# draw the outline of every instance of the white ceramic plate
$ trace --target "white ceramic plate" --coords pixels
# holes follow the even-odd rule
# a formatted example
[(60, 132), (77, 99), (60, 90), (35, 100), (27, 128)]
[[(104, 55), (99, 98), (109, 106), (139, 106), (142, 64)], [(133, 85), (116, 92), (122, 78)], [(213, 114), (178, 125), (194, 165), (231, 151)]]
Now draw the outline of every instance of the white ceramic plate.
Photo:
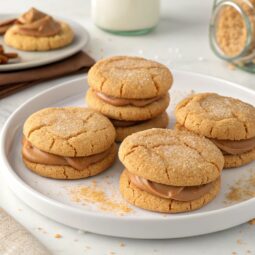
[[(85, 180), (69, 181), (52, 180), (38, 176), (30, 171), (23, 165), (20, 153), (21, 149), (22, 127), (24, 120), (32, 113), (44, 107), (57, 106), (68, 106), (73, 105), (84, 106), (84, 95), (88, 87), (85, 78), (70, 81), (50, 89), (38, 95), (26, 102), (15, 111), (6, 122), (1, 135), (0, 153), (2, 170), (11, 189), (20, 199), (40, 213), (52, 219), (72, 227), (88, 231), (107, 235), (136, 238), (153, 238), (151, 239), (185, 237), (209, 233), (229, 228), (247, 221), (255, 216), (255, 198), (240, 202), (235, 202), (231, 204), (226, 204), (226, 195), (229, 191), (231, 186), (241, 178), (247, 178), (255, 168), (255, 162), (237, 169), (224, 171), (222, 178), (222, 189), (220, 195), (213, 201), (201, 209), (193, 212), (171, 215), (150, 212), (130, 206), (133, 211), (123, 215), (110, 211), (103, 211), (98, 204), (91, 203), (81, 204), (72, 200), (69, 194), (69, 189), (82, 185), (89, 186), (96, 180), (98, 186), (106, 192), (107, 196), (117, 201), (124, 203), (118, 191), (118, 179), (123, 167), (119, 161), (103, 174)], [(171, 92), (171, 105), (168, 110), (171, 120), (171, 125), (174, 124), (173, 110), (176, 103), (193, 90), (197, 92), (210, 91), (239, 98), (250, 103), (254, 103), (255, 97), (255, 92), (223, 80), (201, 75), (179, 71), (174, 71), (175, 82)]]
[[(0, 36), (0, 44), (3, 45), (6, 52), (16, 52), (21, 58), (17, 61), (12, 61), (8, 64), (0, 65), (0, 71), (11, 71), (31, 68), (44, 65), (58, 61), (68, 57), (76, 53), (84, 48), (89, 39), (89, 35), (87, 31), (83, 27), (77, 23), (71, 20), (60, 17), (56, 19), (62, 20), (69, 24), (75, 33), (75, 37), (73, 42), (69, 45), (65, 47), (59, 49), (43, 52), (34, 52), (22, 51), (9, 47), (4, 43), (3, 36)], [(19, 16), (17, 15), (0, 15), (0, 20), (3, 20)]]

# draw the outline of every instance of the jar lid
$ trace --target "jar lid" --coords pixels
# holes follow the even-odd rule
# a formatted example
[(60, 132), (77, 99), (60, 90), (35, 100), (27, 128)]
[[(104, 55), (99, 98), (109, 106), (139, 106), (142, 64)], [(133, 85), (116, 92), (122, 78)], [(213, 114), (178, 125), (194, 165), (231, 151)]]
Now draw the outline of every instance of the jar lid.
[[(210, 23), (210, 39), (211, 47), (217, 56), (225, 60), (233, 62), (243, 60), (251, 55), (251, 49), (253, 29), (254, 26), (251, 21), (251, 11), (253, 15), (253, 6), (248, 4), (247, 1), (238, 0), (236, 1), (224, 0), (216, 4), (215, 4), (212, 15)], [(252, 18), (255, 19), (255, 16)]]

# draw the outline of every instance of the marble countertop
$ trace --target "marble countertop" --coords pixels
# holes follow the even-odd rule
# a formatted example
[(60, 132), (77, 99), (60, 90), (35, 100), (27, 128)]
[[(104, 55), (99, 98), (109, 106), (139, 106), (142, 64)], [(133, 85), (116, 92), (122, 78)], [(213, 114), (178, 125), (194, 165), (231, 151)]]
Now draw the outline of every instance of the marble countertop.
[[(184, 1), (162, 0), (161, 20), (156, 30), (149, 35), (137, 37), (121, 37), (108, 34), (95, 27), (90, 18), (90, 0), (75, 0), (71, 1), (51, 0), (38, 1), (28, 0), (19, 1), (15, 0), (0, 0), (0, 16), (7, 13), (22, 12), (33, 6), (53, 14), (63, 16), (77, 21), (89, 31), (91, 38), (85, 50), (96, 59), (111, 55), (136, 55), (154, 59), (166, 64), (172, 68), (203, 73), (229, 80), (250, 88), (255, 89), (254, 75), (236, 69), (232, 69), (225, 63), (215, 57), (209, 47), (208, 34), (208, 25), (213, 1), (206, 0), (202, 1), (196, 0)], [(11, 192), (2, 178), (0, 178), (0, 205), (27, 228), (56, 255), (74, 255), (87, 254), (100, 255), (107, 254), (111, 255), (118, 254), (126, 255), (151, 254), (167, 255), (172, 254), (255, 254), (255, 225), (246, 224), (221, 232), (197, 237), (168, 240), (139, 240), (107, 237), (79, 231), (54, 222), (38, 214), (18, 200)], [(4, 99), (0, 99), (0, 129), (10, 114), (22, 103), (39, 92), (47, 89), (50, 85), (46, 82), (39, 85), (29, 88)], [(82, 75), (76, 75), (55, 80), (53, 84), (58, 84)], [(62, 238), (53, 238), (56, 233), (61, 234)]]

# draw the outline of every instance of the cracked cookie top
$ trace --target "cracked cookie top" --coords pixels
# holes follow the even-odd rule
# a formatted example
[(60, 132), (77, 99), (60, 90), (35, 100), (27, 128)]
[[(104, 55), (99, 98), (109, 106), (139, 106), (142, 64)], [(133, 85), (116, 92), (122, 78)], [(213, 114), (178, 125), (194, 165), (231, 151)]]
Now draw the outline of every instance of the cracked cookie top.
[(171, 73), (167, 67), (157, 62), (138, 57), (120, 56), (115, 56), (98, 61), (90, 70), (88, 74), (88, 82), (90, 87), (109, 96), (121, 98), (134, 99), (146, 99), (165, 95), (172, 85), (173, 79)]
[(142, 177), (151, 181), (163, 184), (177, 186), (192, 186), (205, 184), (214, 181), (220, 176), (224, 163), (224, 159), (221, 152), (210, 140), (187, 131), (182, 131), (167, 129), (155, 129), (157, 128), (136, 133), (127, 137), (122, 143), (119, 150), (119, 158), (129, 172)]
[(255, 107), (251, 105), (234, 98), (221, 96), (214, 93), (199, 93), (186, 98), (177, 105), (175, 111), (177, 122), (189, 130), (208, 137), (224, 140), (236, 140), (247, 139), (255, 137)]
[(43, 151), (61, 156), (72, 157), (82, 157), (97, 154), (109, 149), (114, 142), (116, 133), (112, 123), (105, 117), (99, 113), (91, 109), (75, 107), (64, 107), (62, 108), (46, 108), (32, 114), (26, 121), (23, 128), (23, 134), (28, 141), (37, 148)]

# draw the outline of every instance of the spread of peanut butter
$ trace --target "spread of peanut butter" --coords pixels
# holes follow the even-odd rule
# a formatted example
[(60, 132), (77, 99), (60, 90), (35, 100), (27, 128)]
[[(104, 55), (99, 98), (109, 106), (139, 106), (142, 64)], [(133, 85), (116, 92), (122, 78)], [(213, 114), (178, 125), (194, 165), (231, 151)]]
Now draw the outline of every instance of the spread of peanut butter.
[(141, 123), (141, 121), (126, 121), (120, 120), (110, 119), (112, 123), (115, 127), (127, 127), (135, 125), (139, 123)]
[(104, 101), (112, 105), (117, 106), (124, 106), (131, 105), (139, 107), (142, 107), (150, 104), (162, 98), (161, 96), (145, 99), (132, 99), (120, 98), (109, 96), (103, 93), (96, 91), (94, 91), (97, 96)]
[(255, 148), (255, 136), (254, 138), (241, 140), (236, 141), (228, 140), (223, 140), (211, 139), (212, 142), (225, 153), (233, 155), (240, 154), (247, 152)]
[(204, 195), (209, 192), (212, 187), (213, 183), (209, 183), (204, 185), (196, 186), (191, 186), (183, 187), (166, 185), (150, 181), (142, 177), (135, 175), (131, 173), (127, 170), (125, 170), (132, 184), (136, 186), (138, 188), (149, 193), (150, 193), (159, 197), (176, 200), (179, 201), (191, 201), (197, 199), (198, 199)]
[(29, 141), (24, 138), (23, 141), (22, 154), (25, 159), (31, 162), (40, 164), (49, 165), (71, 166), (72, 167), (78, 170), (82, 170), (89, 166), (102, 160), (110, 153), (110, 149), (107, 150), (101, 153), (89, 156), (83, 157), (64, 157), (45, 152), (33, 146)]
[(34, 8), (31, 8), (28, 12), (24, 13), (21, 17), (18, 18), (18, 24), (16, 27), (15, 33), (18, 34), (37, 37), (45, 37), (57, 35), (61, 30), (61, 25), (50, 16), (42, 12), (41, 12)]

